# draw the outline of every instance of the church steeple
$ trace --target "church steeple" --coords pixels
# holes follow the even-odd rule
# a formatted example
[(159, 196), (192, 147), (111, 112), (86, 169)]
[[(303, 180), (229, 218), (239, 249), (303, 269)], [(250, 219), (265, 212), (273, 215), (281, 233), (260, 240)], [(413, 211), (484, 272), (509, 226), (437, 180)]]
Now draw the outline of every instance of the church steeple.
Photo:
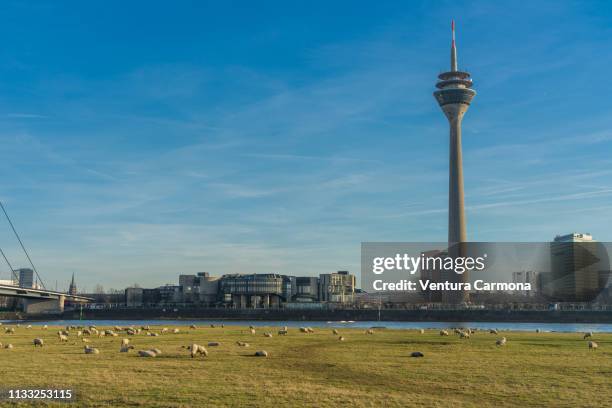
[(75, 295), (77, 294), (77, 290), (75, 282), (75, 277), (73, 272), (72, 277), (68, 292), (71, 295)]

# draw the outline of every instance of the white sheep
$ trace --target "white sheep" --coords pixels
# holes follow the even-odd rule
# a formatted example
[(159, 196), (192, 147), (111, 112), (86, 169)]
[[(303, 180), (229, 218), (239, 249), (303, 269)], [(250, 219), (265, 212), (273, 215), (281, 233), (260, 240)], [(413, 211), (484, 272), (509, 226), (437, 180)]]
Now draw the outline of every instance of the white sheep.
[(492, 334), (496, 334), (496, 335), (498, 334), (498, 330), (496, 329), (490, 329), (489, 333)]
[(205, 347), (198, 345), (194, 343), (189, 348), (192, 359), (198, 355), (202, 355), (207, 358), (208, 354), (208, 353)]
[(593, 333), (592, 332), (588, 332), (584, 334), (583, 339), (591, 338), (593, 337)]
[(332, 331), (333, 335), (339, 335), (339, 331), (337, 329), (333, 329)]
[(346, 339), (342, 336), (341, 336), (337, 339), (340, 341), (344, 341)]
[(15, 329), (14, 328), (10, 328), (9, 327), (5, 328), (5, 334), (13, 334), (15, 333)]
[(273, 337), (272, 333), (268, 332), (266, 332), (265, 331), (264, 336), (269, 338)]
[(150, 350), (139, 350), (138, 353), (139, 357), (156, 357), (156, 353)]
[(68, 336), (67, 336), (63, 334), (59, 334), (58, 337), (61, 343), (62, 342), (68, 342)]
[(162, 327), (161, 333), (163, 334), (168, 332), (169, 330), (168, 328), (164, 327), (163, 329)]
[(177, 328), (176, 327), (173, 331), (174, 334), (178, 334), (180, 331), (181, 330)]
[(507, 343), (507, 339), (505, 337), (501, 337), (503, 338), (497, 340), (496, 343), (497, 346), (503, 346)]
[(462, 331), (460, 334), (460, 338), (465, 338), (469, 339), (470, 338), (470, 334), (467, 332)]
[(367, 329), (365, 332), (366, 335), (372, 335), (374, 334), (374, 330), (372, 329)]
[(190, 329), (194, 330), (197, 329), (196, 325), (192, 324), (190, 325)]
[(34, 347), (38, 346), (42, 347), (44, 346), (44, 342), (43, 339), (39, 338), (35, 338), (33, 341), (33, 343)]
[(254, 328), (250, 328), (250, 332), (253, 336), (254, 334), (255, 336), (256, 332)]
[(237, 341), (236, 344), (241, 347), (250, 347), (250, 345), (248, 343), (240, 341)]
[(419, 332), (421, 334), (425, 334), (425, 330), (424, 329), (420, 329)]
[(46, 324), (42, 326), (42, 330), (47, 330), (48, 328), (48, 324), (47, 326)]
[(596, 350), (598, 348), (598, 344), (597, 343), (593, 341), (589, 341), (588, 344), (589, 350)]
[(12, 344), (8, 343), (10, 344), (7, 344), (3, 347), (6, 349), (12, 349), (14, 348)]
[(256, 351), (254, 355), (257, 357), (268, 357), (268, 352), (264, 350), (259, 350), (261, 351)]
[(125, 338), (123, 340), (122, 338), (121, 344), (122, 346), (126, 346), (129, 345), (130, 341), (129, 339)]
[(87, 354), (98, 354), (100, 353), (99, 349), (88, 346), (85, 346), (84, 349), (84, 353)]
[(446, 330), (441, 330), (440, 332), (440, 336), (449, 336), (449, 332)]

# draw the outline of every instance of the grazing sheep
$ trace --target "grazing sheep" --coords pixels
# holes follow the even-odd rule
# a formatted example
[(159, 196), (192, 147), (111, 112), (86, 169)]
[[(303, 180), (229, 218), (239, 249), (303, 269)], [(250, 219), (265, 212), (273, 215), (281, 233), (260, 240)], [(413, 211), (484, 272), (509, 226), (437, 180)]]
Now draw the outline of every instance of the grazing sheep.
[(588, 344), (588, 346), (590, 350), (594, 350), (598, 348), (598, 344), (597, 343), (593, 341), (589, 341)]
[(214, 324), (210, 324), (210, 325), (211, 328), (215, 328), (215, 325)]
[(584, 334), (583, 339), (591, 338), (593, 337), (593, 333), (592, 332), (588, 332)]
[(279, 330), (278, 333), (278, 335), (287, 335), (288, 333), (288, 331), (286, 330)]
[(256, 351), (254, 355), (257, 357), (268, 357), (268, 355), (267, 351), (263, 350), (259, 351)]
[(411, 353), (411, 357), (415, 357), (416, 358), (420, 357), (424, 357), (424, 354), (422, 352), (416, 351)]
[(209, 347), (213, 347), (220, 346), (220, 343), (218, 342), (209, 342), (208, 345)]
[(334, 334), (332, 335), (339, 335), (339, 331), (337, 329), (333, 329), (332, 333)]
[(273, 337), (272, 333), (268, 332), (267, 332), (263, 334), (265, 335), (264, 336), (269, 338)]
[(240, 341), (237, 341), (236, 344), (241, 347), (250, 347), (250, 345), (248, 343)]
[(494, 334), (496, 335), (498, 334), (498, 330), (496, 329), (490, 329), (489, 332), (490, 334)]
[(192, 359), (198, 355), (202, 355), (207, 358), (208, 354), (208, 353), (205, 347), (198, 345), (194, 343), (189, 348)]
[(90, 341), (90, 340), (86, 338), (83, 338), (81, 339), (83, 343), (89, 343)]
[(13, 345), (9, 343), (10, 344), (7, 344), (3, 347), (6, 349), (13, 349)]
[(119, 326), (114, 326), (114, 331), (122, 331), (123, 329)]
[(88, 346), (85, 346), (84, 349), (84, 353), (87, 354), (100, 354), (99, 349)]
[(130, 349), (134, 349), (134, 346), (130, 345), (122, 345), (120, 349), (120, 352), (129, 352)]
[(196, 325), (192, 324), (190, 325), (190, 329), (194, 329), (193, 330), (197, 329)]
[(469, 339), (470, 338), (470, 334), (467, 332), (463, 332), (463, 330), (460, 334), (460, 338), (465, 338)]
[(132, 336), (136, 335), (136, 331), (132, 329), (128, 329), (127, 331), (126, 329), (126, 334), (130, 336)]
[(168, 332), (169, 330), (168, 328), (164, 327), (163, 329), (162, 327), (161, 333), (163, 334)]
[(130, 341), (129, 339), (125, 338), (123, 340), (122, 338), (121, 344), (122, 346), (126, 346), (129, 345)]
[(150, 330), (150, 326), (148, 325), (146, 326), (141, 326), (141, 330), (145, 331), (149, 331)]
[(81, 337), (83, 335), (82, 331), (77, 331), (77, 337)]
[(15, 329), (13, 328), (7, 328), (9, 327), (5, 328), (5, 334), (13, 334), (15, 333)]
[(424, 334), (425, 332), (425, 330), (423, 329), (421, 329), (419, 330), (420, 334)]
[(538, 327), (535, 331), (536, 333), (540, 333), (540, 329)]
[(250, 332), (253, 336), (254, 334), (255, 336), (256, 332), (254, 328), (250, 328)]
[(42, 326), (42, 330), (47, 330), (48, 328), (48, 324), (47, 326), (46, 324)]
[(180, 331), (181, 330), (177, 328), (176, 327), (173, 331), (174, 334), (178, 334)]
[(26, 326), (26, 329), (31, 329), (32, 327), (32, 325), (30, 324)]
[(154, 332), (147, 332), (147, 336), (151, 336), (155, 337), (159, 336), (159, 334)]
[(254, 329), (254, 326), (253, 325), (249, 325), (249, 329)]
[(306, 328), (308, 333), (314, 333), (314, 330), (310, 327), (308, 327)]
[(33, 341), (33, 343), (34, 347), (38, 346), (42, 347), (44, 346), (44, 342), (43, 339), (39, 338), (35, 338)]
[(157, 355), (161, 355), (162, 353), (163, 352), (159, 349), (155, 348), (149, 350), (153, 352)]
[(68, 342), (68, 336), (61, 334), (59, 334), (58, 337), (61, 343), (62, 342)]
[(440, 332), (440, 336), (449, 336), (449, 332), (446, 330), (441, 330)]
[(300, 332), (304, 333), (308, 333), (308, 331), (306, 327), (300, 327)]
[(340, 341), (344, 341), (346, 339), (342, 336), (341, 336), (337, 339)]
[(496, 343), (497, 346), (504, 346), (506, 344), (507, 340), (505, 337), (501, 337), (503, 338), (497, 340)]
[(141, 350), (139, 351), (138, 352), (138, 356), (141, 357), (156, 357), (156, 353), (150, 350)]
[(454, 331), (454, 333), (459, 335), (463, 332), (459, 329), (455, 328)]
[(367, 329), (365, 332), (366, 335), (372, 335), (374, 334), (374, 330), (372, 329)]

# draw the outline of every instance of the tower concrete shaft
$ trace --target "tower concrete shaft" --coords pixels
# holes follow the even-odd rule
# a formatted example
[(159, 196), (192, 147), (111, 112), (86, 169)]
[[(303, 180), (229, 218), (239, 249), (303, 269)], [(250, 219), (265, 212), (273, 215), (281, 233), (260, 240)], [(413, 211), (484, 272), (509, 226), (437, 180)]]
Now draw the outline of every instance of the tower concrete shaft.
[[(435, 86), (439, 89), (433, 93), (449, 122), (450, 131), (449, 158), (449, 198), (448, 221), (448, 235), (449, 255), (455, 257), (465, 256), (465, 245), (463, 245), (467, 240), (467, 224), (465, 214), (461, 131), (462, 119), (469, 107), (472, 99), (477, 94), (472, 88), (472, 81), (469, 73), (458, 69), (457, 51), (455, 44), (455, 30), (453, 21), (452, 26), (452, 35), (450, 71), (442, 73), (438, 76), (439, 80)], [(469, 295), (467, 291), (454, 292), (446, 297), (446, 301), (452, 303), (459, 303), (469, 300)], [(468, 272), (454, 276), (454, 281), (463, 282), (468, 282)]]

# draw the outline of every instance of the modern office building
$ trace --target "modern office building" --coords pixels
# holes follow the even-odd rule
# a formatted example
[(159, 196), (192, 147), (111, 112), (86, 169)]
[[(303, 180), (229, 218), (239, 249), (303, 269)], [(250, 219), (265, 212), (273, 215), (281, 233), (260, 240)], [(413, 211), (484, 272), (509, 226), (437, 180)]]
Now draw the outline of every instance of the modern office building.
[(337, 271), (339, 272), (328, 274), (321, 274), (319, 277), (319, 301), (323, 302), (346, 303), (353, 302), (355, 293), (356, 279), (354, 275), (348, 273), (348, 271)]
[(292, 301), (300, 303), (315, 302), (318, 300), (319, 280), (317, 277), (297, 277), (293, 279), (295, 282), (293, 285), (294, 290), (293, 291)]
[(232, 275), (222, 275), (219, 286), (219, 291), (224, 302), (230, 304), (235, 308), (267, 308), (280, 306), (281, 302), (286, 302), (290, 299), (291, 293), (291, 280), (286, 275), (272, 274), (230, 274)]
[(16, 270), (15, 271), (19, 278), (19, 286), (25, 288), (35, 288), (34, 272), (32, 269), (28, 268), (21, 268)]
[(518, 294), (531, 297), (536, 295), (537, 291), (538, 281), (537, 272), (531, 271), (517, 271), (512, 273), (512, 283), (522, 284), (529, 283), (531, 287), (531, 291), (518, 291), (514, 294)]
[(600, 276), (602, 256), (600, 253), (601, 247), (590, 234), (578, 233), (573, 233), (556, 237), (550, 245), (551, 267), (551, 273), (545, 294), (558, 301), (573, 302), (591, 301), (600, 293)]

